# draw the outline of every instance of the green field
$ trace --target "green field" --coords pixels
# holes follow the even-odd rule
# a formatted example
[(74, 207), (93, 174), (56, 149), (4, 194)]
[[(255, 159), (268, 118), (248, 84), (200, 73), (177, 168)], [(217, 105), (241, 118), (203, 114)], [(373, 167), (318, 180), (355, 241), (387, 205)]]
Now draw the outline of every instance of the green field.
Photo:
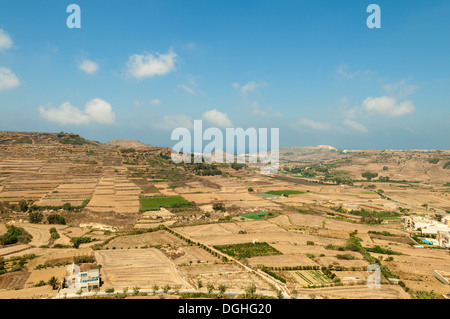
[(262, 213), (258, 213), (246, 214), (239, 216), (241, 217), (251, 219), (260, 220), (264, 218), (262, 217), (268, 215), (268, 213), (266, 212), (260, 212)]
[(140, 211), (142, 212), (154, 210), (158, 210), (162, 207), (167, 208), (186, 207), (191, 206), (191, 203), (180, 196), (170, 196), (166, 197), (144, 197), (140, 199), (141, 207)]
[(331, 282), (329, 278), (322, 272), (318, 270), (309, 270), (305, 271), (295, 271), (296, 276), (297, 275), (305, 282), (309, 285), (325, 285), (330, 283)]
[(282, 195), (291, 195), (298, 194), (302, 194), (306, 193), (302, 191), (290, 190), (282, 190), (278, 191), (270, 191), (265, 193), (265, 194), (281, 196)]
[(213, 247), (230, 256), (238, 258), (250, 258), (256, 256), (279, 255), (283, 254), (265, 242), (260, 242), (262, 243), (256, 242), (258, 243), (247, 243), (227, 245), (215, 246)]

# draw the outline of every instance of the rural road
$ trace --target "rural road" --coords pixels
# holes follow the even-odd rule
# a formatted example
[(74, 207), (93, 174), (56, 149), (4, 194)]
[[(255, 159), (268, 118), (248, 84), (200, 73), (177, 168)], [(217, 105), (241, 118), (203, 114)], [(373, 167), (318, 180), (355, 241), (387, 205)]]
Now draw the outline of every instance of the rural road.
[[(72, 299), (90, 297), (110, 297), (116, 294), (122, 294), (124, 290), (118, 290), (113, 293), (107, 293), (103, 291), (95, 292), (84, 292), (81, 294), (74, 293), (70, 294), (63, 294), (57, 293), (59, 294), (51, 299)], [(162, 289), (155, 291), (152, 289), (140, 289), (139, 292), (142, 293), (146, 293), (149, 295), (155, 294), (159, 294), (163, 295), (164, 294), (185, 293), (205, 293), (205, 291), (195, 290), (196, 289), (178, 290), (170, 290), (166, 293)], [(228, 292), (223, 293), (232, 299), (238, 296), (243, 294), (245, 292), (235, 292), (232, 291)], [(127, 290), (127, 295), (134, 295), (134, 290)], [(219, 292), (212, 292), (212, 294), (219, 295)], [(267, 295), (273, 297), (277, 297), (274, 295)]]

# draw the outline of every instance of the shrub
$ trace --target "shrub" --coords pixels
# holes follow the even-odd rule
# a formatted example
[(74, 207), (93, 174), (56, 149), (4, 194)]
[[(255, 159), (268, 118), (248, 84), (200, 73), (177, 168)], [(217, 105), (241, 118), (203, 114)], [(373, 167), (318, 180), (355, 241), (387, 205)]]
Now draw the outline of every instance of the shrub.
[(8, 245), (18, 243), (16, 242), (28, 243), (32, 240), (32, 236), (22, 228), (16, 227), (11, 225), (6, 225), (7, 229), (7, 233), (0, 237), (0, 245)]
[(342, 254), (344, 255), (339, 254), (335, 256), (337, 257), (336, 258), (340, 260), (353, 260), (357, 259), (352, 255), (348, 254)]
[(28, 211), (29, 206), (27, 201), (23, 200), (21, 200), (18, 205), (18, 209), (20, 212), (24, 212)]
[(74, 248), (79, 248), (80, 245), (84, 243), (89, 243), (93, 240), (89, 237), (73, 237), (71, 240), (73, 244)]
[(214, 203), (212, 207), (215, 211), (226, 211), (226, 209), (223, 203)]
[(416, 291), (414, 294), (414, 296), (418, 299), (440, 299), (440, 298), (439, 294), (438, 294), (433, 291)]
[(399, 255), (399, 253), (390, 249), (386, 249), (381, 247), (377, 245), (375, 246), (370, 248), (366, 248), (367, 251), (375, 253), (391, 255)]
[(43, 214), (40, 212), (30, 212), (29, 215), (29, 222), (34, 224), (38, 224), (39, 223), (43, 220)]
[(52, 214), (47, 217), (48, 224), (54, 224), (65, 225), (66, 223), (65, 218), (62, 216), (58, 214)]
[(56, 228), (52, 227), (54, 228), (52, 228), (49, 230), (51, 235), (51, 238), (55, 240), (60, 238), (60, 236), (57, 231)]

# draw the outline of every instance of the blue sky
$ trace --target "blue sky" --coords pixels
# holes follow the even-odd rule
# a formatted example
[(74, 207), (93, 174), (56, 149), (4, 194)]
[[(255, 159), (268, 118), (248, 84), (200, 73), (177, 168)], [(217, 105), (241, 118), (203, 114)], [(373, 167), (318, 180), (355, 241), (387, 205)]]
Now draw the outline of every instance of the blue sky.
[[(115, 139), (133, 139), (157, 146), (173, 146), (176, 142), (169, 140), (174, 127), (190, 127), (195, 119), (203, 119), (205, 126), (224, 127), (280, 127), (280, 146), (301, 146), (326, 144), (341, 148), (364, 149), (449, 149), (450, 123), (450, 64), (449, 60), (450, 2), (446, 1), (267, 1), (259, 0), (221, 1), (140, 1), (60, 0), (30, 1), (17, 0), (0, 2), (0, 130), (55, 132), (75, 132), (87, 138), (104, 142)], [(73, 2), (81, 7), (81, 29), (68, 29), (66, 7)], [(366, 8), (373, 2), (381, 7), (381, 29), (368, 29)]]

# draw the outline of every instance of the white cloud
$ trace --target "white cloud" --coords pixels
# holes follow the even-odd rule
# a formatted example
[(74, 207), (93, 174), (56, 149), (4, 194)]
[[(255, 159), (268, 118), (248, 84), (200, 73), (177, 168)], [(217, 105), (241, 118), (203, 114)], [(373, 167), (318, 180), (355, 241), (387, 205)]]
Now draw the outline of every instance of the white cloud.
[(97, 72), (99, 68), (98, 64), (92, 61), (85, 59), (78, 65), (78, 68), (88, 74), (93, 74)]
[(161, 102), (162, 101), (156, 98), (154, 100), (153, 98), (150, 102), (151, 104), (156, 105), (160, 104)]
[(232, 123), (228, 117), (227, 114), (214, 109), (206, 112), (202, 115), (203, 119), (204, 119), (217, 126), (218, 127), (223, 128), (232, 127)]
[(9, 69), (8, 68), (0, 67), (0, 90), (6, 90), (15, 88), (19, 86), (20, 82), (16, 75)]
[(303, 118), (301, 118), (298, 122), (298, 124), (309, 127), (310, 128), (314, 130), (329, 130), (331, 127), (332, 126), (328, 123), (321, 122), (315, 121), (309, 119)]
[(89, 117), (92, 121), (97, 122), (103, 124), (113, 124), (115, 121), (115, 114), (112, 110), (111, 104), (99, 98), (96, 98), (91, 100), (86, 103), (85, 112)]
[(197, 89), (196, 89), (198, 85), (196, 80), (195, 77), (190, 75), (190, 76), (187, 77), (187, 84), (182, 84), (178, 85), (178, 87), (193, 95), (197, 95)]
[(113, 124), (115, 120), (115, 115), (110, 104), (102, 99), (96, 98), (87, 102), (84, 111), (78, 108), (73, 106), (68, 102), (64, 103), (58, 107), (54, 108), (49, 108), (47, 109), (41, 106), (39, 109), (40, 116), (52, 122), (55, 122), (61, 124), (73, 124), (75, 125), (88, 124), (92, 121), (102, 124)]
[(398, 103), (396, 99), (386, 96), (375, 98), (370, 97), (366, 98), (363, 102), (363, 108), (370, 113), (374, 113), (386, 115), (393, 117), (400, 116), (412, 113), (415, 111), (415, 107), (412, 101), (405, 101)]
[(8, 33), (5, 30), (1, 29), (0, 30), (0, 50), (3, 50), (12, 48), (13, 44), (13, 42), (10, 37)]
[(347, 119), (344, 122), (345, 125), (348, 126), (353, 129), (359, 132), (364, 133), (368, 133), (368, 129), (363, 125), (353, 120)]
[(130, 57), (127, 63), (127, 71), (128, 75), (141, 79), (141, 78), (152, 77), (158, 75), (163, 75), (175, 70), (175, 64), (177, 55), (171, 48), (167, 54), (162, 54), (156, 53), (155, 56), (151, 54), (141, 55), (137, 54), (130, 56)]
[(177, 128), (185, 128), (189, 129), (193, 128), (192, 117), (186, 115), (180, 114), (175, 114), (173, 115), (167, 115), (162, 118), (162, 120), (158, 121), (154, 126), (160, 129), (170, 131)]
[(82, 111), (76, 107), (72, 106), (68, 101), (56, 108), (52, 108), (46, 109), (41, 106), (39, 110), (41, 116), (49, 121), (54, 122), (61, 124), (73, 124), (77, 125), (89, 123), (89, 117)]
[(401, 80), (401, 81), (394, 83), (387, 83), (383, 85), (382, 86), (390, 96), (393, 96), (397, 98), (404, 98), (410, 95), (416, 91), (419, 87), (418, 85), (408, 84), (407, 85), (405, 80)]
[(187, 92), (193, 95), (196, 95), (196, 91), (195, 93), (194, 89), (191, 88), (184, 84), (181, 84), (177, 87), (181, 88)]
[(350, 72), (349, 69), (348, 65), (344, 64), (342, 64), (338, 66), (337, 71), (338, 76), (344, 78), (348, 79), (352, 79), (357, 75), (361, 72), (360, 71)]
[(268, 84), (265, 82), (258, 83), (254, 81), (252, 81), (242, 86), (239, 85), (239, 83), (232, 83), (232, 86), (237, 89), (240, 88), (242, 93), (244, 95), (255, 90), (259, 87), (263, 86), (267, 86)]

